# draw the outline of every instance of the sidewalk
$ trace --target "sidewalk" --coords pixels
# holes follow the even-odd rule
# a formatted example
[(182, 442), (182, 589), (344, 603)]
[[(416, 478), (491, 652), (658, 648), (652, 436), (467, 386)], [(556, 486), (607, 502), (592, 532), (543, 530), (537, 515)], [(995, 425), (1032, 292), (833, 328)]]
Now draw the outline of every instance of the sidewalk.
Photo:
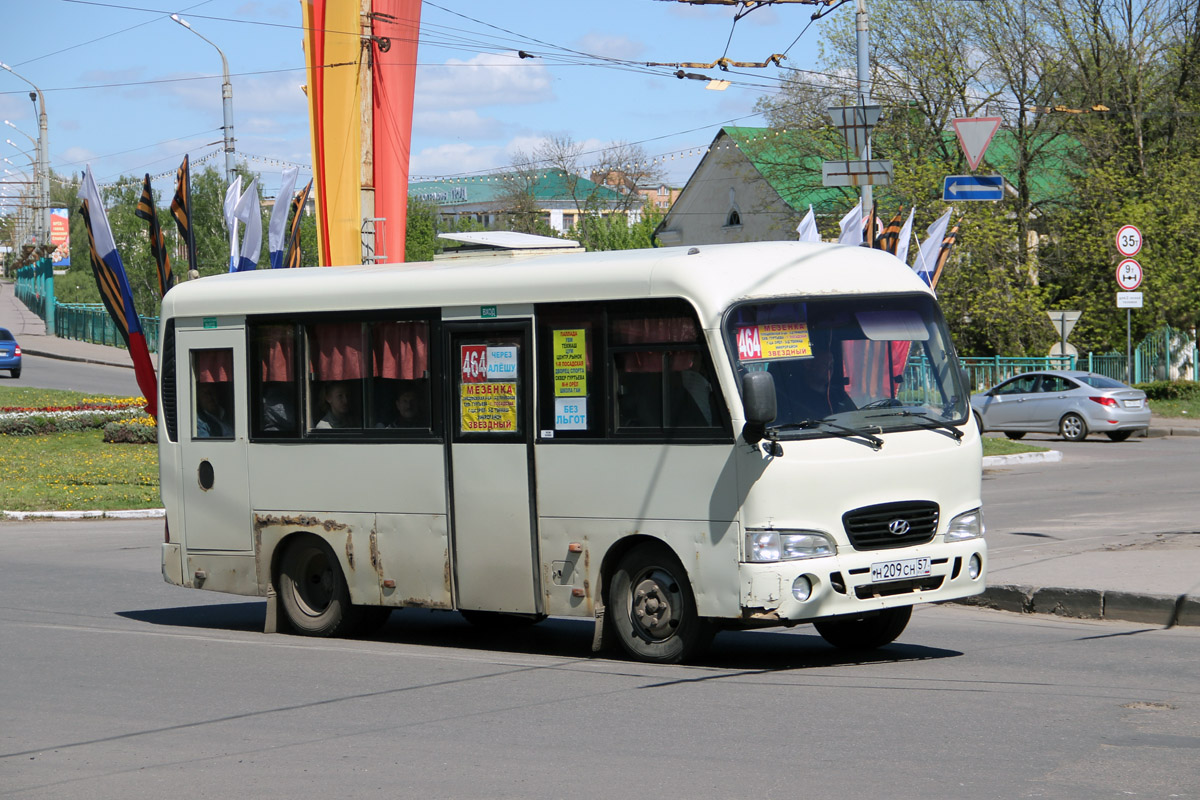
[[(1168, 627), (1176, 625), (1200, 626), (1200, 536), (1184, 534), (1143, 534), (1124, 538), (1120, 545), (1062, 542), (990, 557), (987, 592), (964, 603), (1020, 613), (1046, 613), (1078, 618), (1109, 619)], [(133, 368), (127, 350), (47, 336), (44, 323), (15, 298), (13, 283), (0, 281), (0, 327), (10, 328), (25, 354)], [(1200, 436), (1200, 420), (1153, 418), (1147, 436)], [(1017, 463), (1061, 460), (1061, 451), (984, 458), (984, 469), (1000, 468)], [(161, 516), (161, 509), (135, 512), (108, 512), (102, 516)], [(64, 518), (88, 518), (101, 516), (101, 512), (66, 512)], [(0, 518), (16, 519), (34, 516), (0, 512)]]

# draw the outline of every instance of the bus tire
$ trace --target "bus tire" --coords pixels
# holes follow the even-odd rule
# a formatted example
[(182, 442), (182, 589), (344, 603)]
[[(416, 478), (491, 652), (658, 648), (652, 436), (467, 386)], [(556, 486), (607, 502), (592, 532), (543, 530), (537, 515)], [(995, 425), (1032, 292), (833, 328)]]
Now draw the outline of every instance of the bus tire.
[(877, 613), (855, 617), (845, 617), (813, 622), (814, 626), (820, 635), (830, 644), (839, 649), (854, 651), (874, 650), (892, 642), (901, 634), (908, 624), (912, 611), (912, 606), (885, 609)]
[(698, 616), (693, 593), (685, 570), (671, 551), (662, 543), (646, 542), (631, 548), (620, 560), (610, 580), (609, 602), (607, 610), (612, 627), (625, 651), (636, 660), (657, 663), (678, 663), (697, 653), (711, 640), (712, 628)]
[(296, 632), (305, 635), (327, 637), (355, 632), (359, 617), (351, 603), (347, 584), (337, 559), (329, 545), (323, 540), (314, 536), (304, 536), (288, 543), (281, 559), (278, 580), (280, 599), (289, 622)]

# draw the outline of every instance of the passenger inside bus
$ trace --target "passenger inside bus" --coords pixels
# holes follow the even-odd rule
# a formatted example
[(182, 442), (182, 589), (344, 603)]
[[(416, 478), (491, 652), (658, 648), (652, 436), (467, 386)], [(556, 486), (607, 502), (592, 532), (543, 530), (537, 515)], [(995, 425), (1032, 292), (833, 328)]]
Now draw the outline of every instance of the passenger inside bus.
[(345, 381), (338, 381), (329, 384), (324, 389), (324, 400), (326, 411), (320, 420), (314, 427), (318, 429), (350, 428), (357, 427), (350, 391)]
[(814, 347), (814, 355), (808, 359), (786, 362), (773, 366), (771, 370), (778, 377), (780, 407), (788, 409), (788, 416), (779, 418), (785, 422), (797, 422), (808, 419), (820, 419), (841, 411), (855, 410), (855, 406), (845, 389), (840, 372), (835, 376), (835, 364), (832, 352), (828, 348)]
[(221, 399), (222, 387), (229, 385), (213, 382), (201, 382), (196, 385), (197, 406), (196, 438), (233, 438), (232, 417), (227, 413)]
[(394, 403), (394, 409), (375, 424), (375, 428), (429, 428), (428, 414), (423, 401), (423, 396), (418, 386), (411, 384), (402, 384), (396, 391)]

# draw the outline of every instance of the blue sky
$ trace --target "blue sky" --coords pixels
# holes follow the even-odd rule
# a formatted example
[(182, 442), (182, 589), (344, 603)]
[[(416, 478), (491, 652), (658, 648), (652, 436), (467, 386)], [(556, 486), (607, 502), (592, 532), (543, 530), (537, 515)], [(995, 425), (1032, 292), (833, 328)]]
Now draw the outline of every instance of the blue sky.
[[(672, 69), (647, 70), (635, 65), (644, 62), (712, 61), (726, 54), (735, 61), (760, 61), (789, 49), (786, 66), (813, 70), (822, 26), (853, 26), (852, 3), (807, 28), (813, 6), (787, 5), (760, 8), (734, 24), (732, 7), (643, 0), (440, 0), (423, 4), (411, 166), (413, 178), (484, 173), (506, 168), (516, 147), (529, 152), (548, 136), (567, 134), (593, 151), (617, 140), (641, 143), (648, 155), (661, 159), (670, 183), (682, 186), (721, 124), (762, 125), (754, 101), (778, 87), (777, 69), (745, 70), (726, 91), (707, 91), (704, 82), (671, 78)], [(174, 170), (187, 152), (194, 161), (216, 150), (221, 136), (221, 60), (215, 48), (168, 18), (175, 11), (226, 53), (232, 76), (236, 150), (253, 171), (261, 172), (265, 192), (273, 195), (284, 163), (302, 164), (301, 181), (307, 179), (311, 162), (306, 103), (300, 87), (305, 82), (300, 0), (210, 0), (166, 8), (155, 1), (0, 0), (4, 22), (0, 32), (0, 60), (43, 90), (47, 101), (51, 168), (66, 175), (90, 166), (101, 185), (127, 176), (160, 175), (155, 186), (169, 194)], [(37, 137), (37, 118), (27, 84), (0, 69), (0, 119), (10, 120), (22, 133)], [(3, 155), (28, 172), (28, 158), (9, 144), (0, 144)], [(5, 136), (32, 153), (29, 139), (5, 125)], [(515, 59), (518, 48), (543, 57)], [(720, 70), (690, 70), (720, 77)]]

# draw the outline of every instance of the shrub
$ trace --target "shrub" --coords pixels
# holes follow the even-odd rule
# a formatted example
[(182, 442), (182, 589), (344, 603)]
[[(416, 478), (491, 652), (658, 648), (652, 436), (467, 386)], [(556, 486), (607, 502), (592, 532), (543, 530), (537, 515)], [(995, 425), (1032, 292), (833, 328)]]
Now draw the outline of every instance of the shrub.
[(1176, 380), (1172, 381), (1161, 380), (1136, 384), (1135, 388), (1144, 391), (1150, 400), (1187, 400), (1200, 399), (1200, 383), (1187, 380)]
[(106, 423), (103, 428), (103, 438), (105, 442), (116, 443), (152, 444), (157, 442), (157, 427), (134, 420), (125, 420)]

